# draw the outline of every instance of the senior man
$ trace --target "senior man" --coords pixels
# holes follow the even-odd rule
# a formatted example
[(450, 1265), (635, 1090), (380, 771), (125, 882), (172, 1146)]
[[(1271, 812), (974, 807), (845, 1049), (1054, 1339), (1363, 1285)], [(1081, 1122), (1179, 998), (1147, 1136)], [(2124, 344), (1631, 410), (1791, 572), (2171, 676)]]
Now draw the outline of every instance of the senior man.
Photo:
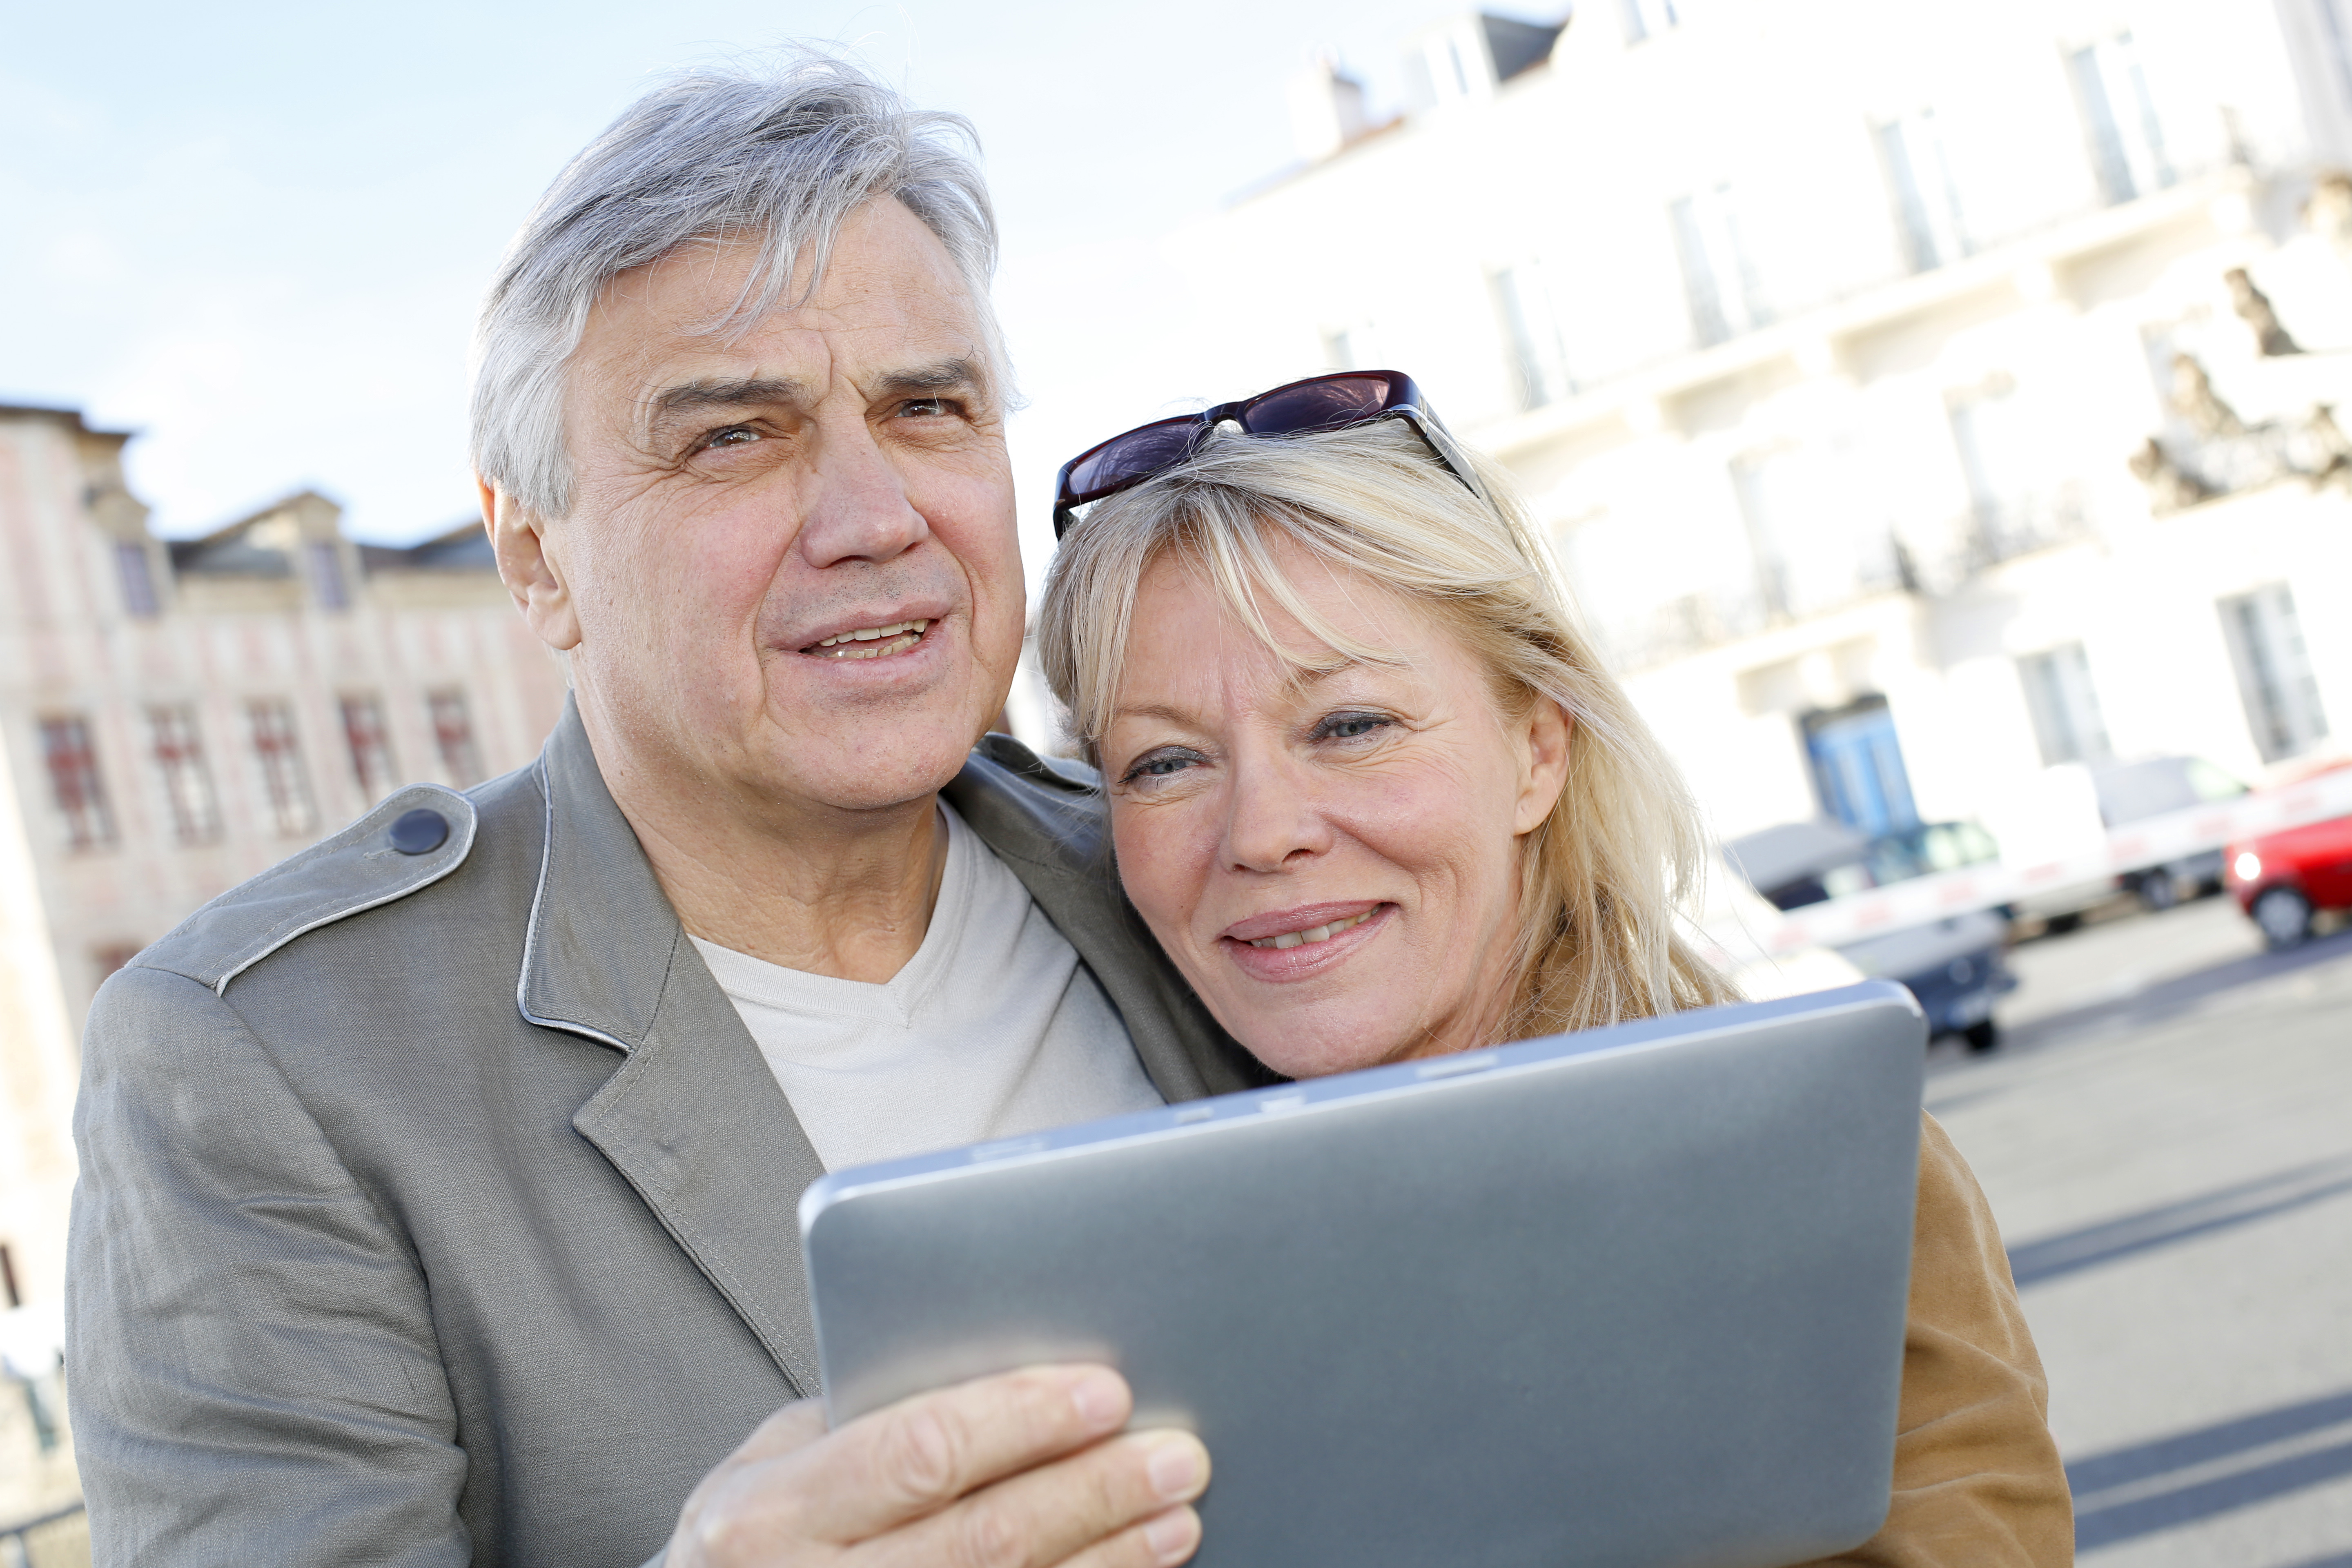
[(1106, 1369), (1053, 1366), (970, 1384), (824, 1432), (813, 1339), (793, 1216), (801, 1190), (824, 1169), (1244, 1086), (1252, 1074), (1098, 873), (1098, 810), (1083, 784), (984, 729), (1006, 696), (1023, 636), (1024, 594), (1003, 432), (1007, 372), (985, 293), (995, 242), (985, 191), (948, 117), (916, 113), (845, 65), (811, 59), (775, 78), (700, 74), (647, 96), (562, 174), (516, 243), (484, 313), (475, 414), (477, 466), (502, 576), (533, 628), (569, 660), (573, 699), (536, 764), (465, 794), (413, 785), (349, 828), (208, 905), (107, 984), (92, 1015), (78, 1123), (84, 1163), (74, 1215), (69, 1346), (77, 1435), (99, 1563), (670, 1564), (1178, 1563), (1193, 1551), (1208, 1457), (1183, 1433), (1122, 1434), (1129, 1395)]

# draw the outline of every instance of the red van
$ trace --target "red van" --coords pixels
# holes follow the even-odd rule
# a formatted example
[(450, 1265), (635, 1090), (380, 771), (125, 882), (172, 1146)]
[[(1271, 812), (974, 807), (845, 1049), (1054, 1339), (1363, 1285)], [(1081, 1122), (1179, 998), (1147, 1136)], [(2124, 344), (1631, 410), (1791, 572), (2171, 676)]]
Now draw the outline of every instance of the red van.
[[(2274, 950), (2295, 946), (2308, 938), (2317, 910), (2352, 909), (2352, 815), (2314, 823), (2229, 846), (2225, 851), (2226, 875), (2231, 891)], [(2347, 761), (2318, 771), (2330, 773), (2352, 766)]]

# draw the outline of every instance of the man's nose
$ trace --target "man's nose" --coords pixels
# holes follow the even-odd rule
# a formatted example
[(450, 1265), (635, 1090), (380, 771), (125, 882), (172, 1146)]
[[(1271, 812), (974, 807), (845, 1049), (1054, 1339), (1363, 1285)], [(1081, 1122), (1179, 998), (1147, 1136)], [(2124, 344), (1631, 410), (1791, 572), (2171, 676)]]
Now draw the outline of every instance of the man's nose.
[(811, 564), (821, 568), (851, 560), (887, 563), (929, 536), (928, 522), (912, 502), (907, 484), (862, 419), (828, 427), (820, 435), (807, 482), (802, 492), (803, 517), (797, 547)]
[(1223, 858), (1229, 868), (1272, 873), (1328, 849), (1332, 834), (1319, 807), (1310, 770), (1299, 767), (1275, 748), (1241, 750), (1232, 758)]

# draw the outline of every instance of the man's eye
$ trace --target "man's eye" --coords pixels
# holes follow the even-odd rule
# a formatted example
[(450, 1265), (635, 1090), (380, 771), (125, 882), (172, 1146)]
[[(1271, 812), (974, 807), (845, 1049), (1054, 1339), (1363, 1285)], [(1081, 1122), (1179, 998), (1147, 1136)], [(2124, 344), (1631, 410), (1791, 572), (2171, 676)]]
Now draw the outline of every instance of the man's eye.
[(762, 438), (759, 432), (748, 426), (734, 426), (717, 432), (705, 439), (705, 449), (751, 444)]
[(898, 412), (902, 416), (923, 417), (936, 417), (948, 416), (954, 411), (954, 406), (945, 398), (912, 399), (901, 405)]

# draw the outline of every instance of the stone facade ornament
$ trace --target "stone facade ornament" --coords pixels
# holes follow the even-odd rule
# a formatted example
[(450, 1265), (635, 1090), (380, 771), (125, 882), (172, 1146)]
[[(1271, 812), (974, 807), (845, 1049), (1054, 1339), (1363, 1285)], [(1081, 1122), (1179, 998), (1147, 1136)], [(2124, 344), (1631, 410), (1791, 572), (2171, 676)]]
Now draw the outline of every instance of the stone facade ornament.
[(2313, 234), (2329, 242), (2339, 257), (2352, 256), (2352, 175), (2337, 169), (2320, 173), (2303, 208), (2304, 222)]
[(2147, 489), (2151, 513), (2166, 517), (2210, 498), (2214, 491), (2201, 479), (2181, 467), (2152, 436), (2128, 459), (2130, 468)]
[(2231, 296), (2233, 310), (2254, 331), (2262, 355), (2268, 357), (2299, 354), (2304, 352), (2280, 321), (2268, 297), (2253, 283), (2246, 268), (2233, 268), (2223, 275)]
[(2200, 438), (2207, 440), (2233, 437), (2245, 434), (2246, 426), (2231, 407), (2218, 395), (2203, 365), (2187, 353), (2176, 353), (2173, 357), (2169, 407), (2185, 420)]

